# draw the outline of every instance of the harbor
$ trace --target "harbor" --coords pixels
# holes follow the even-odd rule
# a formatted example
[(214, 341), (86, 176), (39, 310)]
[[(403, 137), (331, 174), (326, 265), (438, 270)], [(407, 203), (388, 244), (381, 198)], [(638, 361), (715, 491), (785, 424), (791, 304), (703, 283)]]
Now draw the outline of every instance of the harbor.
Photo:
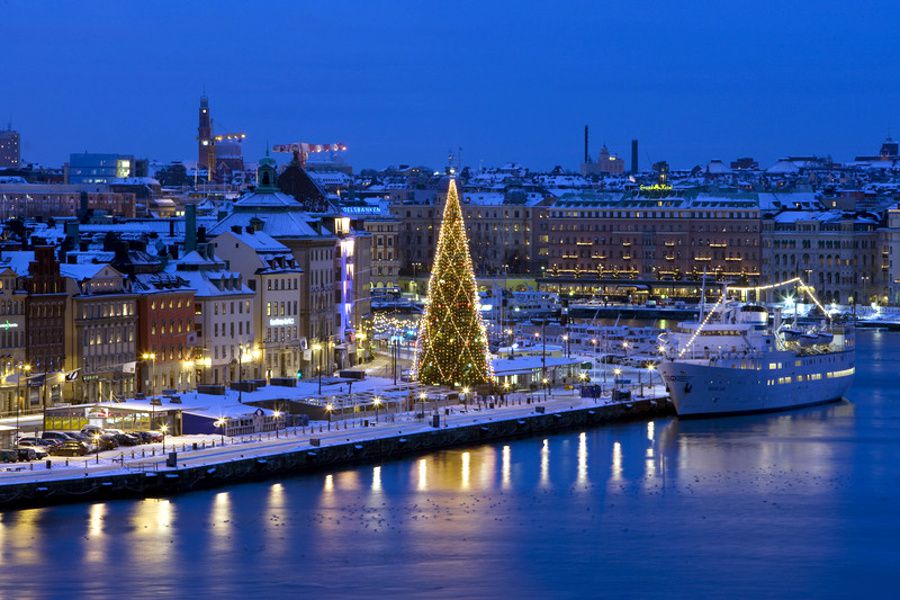
[[(700, 595), (727, 588), (733, 596), (883, 597), (898, 557), (895, 540), (900, 534), (894, 508), (900, 500), (895, 482), (900, 473), (893, 449), (900, 436), (900, 404), (894, 383), (900, 363), (896, 334), (867, 330), (858, 333), (859, 372), (845, 402), (781, 413), (687, 421), (670, 416), (645, 417), (506, 440), (473, 441), (462, 446), (311, 470), (185, 493), (80, 502), (3, 512), (1, 524), (6, 585), (34, 598), (58, 596), (60, 582), (46, 577), (48, 560), (73, 596), (89, 596), (100, 586), (121, 589), (119, 581), (150, 594), (237, 596), (249, 589), (275, 594), (288, 586), (329, 598), (360, 597), (372, 589), (389, 590), (398, 597), (487, 597), (499, 587), (552, 598), (562, 578), (575, 596), (587, 597), (604, 585), (615, 585), (620, 595), (643, 597), (649, 588), (666, 594), (676, 569), (683, 593)], [(454, 573), (436, 582), (437, 572)]]

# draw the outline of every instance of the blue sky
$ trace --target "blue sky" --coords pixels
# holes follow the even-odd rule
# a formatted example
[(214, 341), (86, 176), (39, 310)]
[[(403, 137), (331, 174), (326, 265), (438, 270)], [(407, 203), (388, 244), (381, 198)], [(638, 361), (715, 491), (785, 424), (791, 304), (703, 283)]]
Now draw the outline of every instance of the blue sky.
[(218, 129), (247, 131), (246, 157), (259, 157), (267, 143), (343, 141), (350, 146), (349, 160), (357, 167), (408, 163), (442, 166), (449, 148), (463, 148), (463, 163), (475, 166), (515, 161), (535, 168), (576, 167), (581, 158), (583, 125), (591, 125), (593, 155), (603, 143), (625, 156), (632, 136), (641, 139), (641, 163), (665, 159), (677, 167), (749, 155), (767, 164), (786, 154), (822, 153), (843, 161), (862, 153), (874, 153), (889, 131), (900, 137), (900, 38), (894, 30), (900, 21), (900, 2), (875, 0), (864, 2), (817, 0), (734, 2), (695, 0), (672, 1), (450, 2), (295, 1), (25, 2), (0, 0), (0, 82), (0, 121), (10, 118), (23, 135), (23, 158), (56, 165), (78, 150), (130, 153), (161, 160), (194, 159), (198, 99), (205, 86)]

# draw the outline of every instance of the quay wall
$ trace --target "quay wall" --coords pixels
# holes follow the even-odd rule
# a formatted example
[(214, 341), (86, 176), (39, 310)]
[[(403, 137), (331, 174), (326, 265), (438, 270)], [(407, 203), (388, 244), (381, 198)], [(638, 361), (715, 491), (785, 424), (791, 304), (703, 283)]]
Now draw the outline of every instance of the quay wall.
[(477, 423), (405, 434), (390, 434), (374, 439), (327, 444), (319, 447), (304, 447), (261, 456), (231, 459), (201, 466), (183, 466), (152, 471), (117, 472), (108, 474), (98, 473), (73, 478), (0, 485), (0, 511), (75, 502), (92, 502), (123, 498), (166, 497), (185, 492), (225, 486), (238, 482), (262, 480), (359, 464), (371, 464), (404, 456), (420, 454), (455, 447), (493, 442), (619, 422), (650, 419), (672, 413), (671, 404), (665, 399), (644, 399), (618, 404), (574, 409)]

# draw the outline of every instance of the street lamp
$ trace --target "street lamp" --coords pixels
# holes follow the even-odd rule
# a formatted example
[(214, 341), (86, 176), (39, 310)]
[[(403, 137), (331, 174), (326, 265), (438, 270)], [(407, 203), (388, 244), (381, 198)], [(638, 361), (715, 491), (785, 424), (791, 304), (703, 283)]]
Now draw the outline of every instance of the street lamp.
[(542, 382), (544, 389), (544, 398), (545, 402), (547, 401), (547, 397), (549, 384), (549, 380), (546, 376), (542, 378)]
[(150, 367), (148, 380), (149, 395), (152, 396), (153, 394), (153, 369), (155, 362), (156, 357), (155, 353), (150, 352), (146, 352), (141, 355), (142, 360), (150, 363)]
[(375, 409), (375, 418), (377, 424), (379, 421), (378, 411), (382, 401), (381, 401), (380, 397), (376, 396), (373, 400), (373, 405)]
[(17, 382), (16, 405), (16, 419), (15, 432), (14, 447), (18, 447), (19, 429), (20, 402), (21, 388), (21, 381), (24, 374), (26, 381), (26, 392), (27, 390), (27, 375), (31, 369), (31, 364), (25, 363), (20, 365), (21, 372)]
[[(317, 394), (321, 396), (322, 375), (321, 360), (317, 360), (316, 363), (317, 363), (316, 367), (318, 372), (318, 389)], [(322, 350), (322, 345), (317, 342), (312, 346), (312, 350), (317, 353)]]
[(325, 405), (325, 409), (328, 417), (328, 428), (329, 432), (331, 430), (332, 414), (334, 408), (333, 404), (329, 403)]
[[(648, 386), (649, 384), (652, 388), (652, 376), (654, 369), (655, 368), (653, 364), (649, 364), (647, 367), (648, 373)], [(641, 386), (641, 396), (643, 397), (644, 394), (643, 389), (643, 383)]]
[(422, 406), (422, 413), (421, 413), (424, 420), (425, 404), (425, 402), (427, 398), (427, 393), (423, 391), (424, 392), (420, 392), (419, 397), (420, 402), (421, 400)]
[(614, 389), (618, 389), (619, 378), (622, 372), (623, 371), (619, 368), (615, 368), (613, 371), (614, 377)]
[(470, 390), (468, 386), (464, 387), (463, 387), (461, 391), (463, 395), (463, 404), (466, 408), (467, 410), (467, 403), (468, 395)]
[(220, 431), (220, 445), (224, 446), (224, 435), (226, 420), (224, 417), (221, 417), (215, 421), (214, 424)]
[(161, 432), (163, 436), (162, 445), (162, 450), (164, 454), (165, 452), (165, 440), (168, 429), (168, 425), (164, 423), (160, 425), (159, 429)]
[(275, 410), (273, 414), (274, 420), (275, 420), (276, 438), (280, 437), (279, 436), (279, 430), (278, 421), (281, 416), (281, 411), (277, 410)]

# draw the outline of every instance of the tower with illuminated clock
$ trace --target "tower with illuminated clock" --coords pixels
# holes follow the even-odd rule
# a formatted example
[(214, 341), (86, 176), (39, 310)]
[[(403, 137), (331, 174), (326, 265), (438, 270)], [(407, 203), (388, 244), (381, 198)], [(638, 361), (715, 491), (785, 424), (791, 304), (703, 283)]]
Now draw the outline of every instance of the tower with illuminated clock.
[(199, 114), (198, 137), (198, 160), (197, 169), (210, 168), (210, 150), (213, 143), (212, 134), (212, 127), (207, 95), (203, 94), (200, 99)]
[(428, 288), (428, 300), (419, 327), (416, 358), (417, 382), (428, 385), (469, 386), (489, 383), (492, 376), (486, 329), (480, 314), (478, 293), (469, 248), (468, 240), (455, 181), (451, 179), (445, 204), (431, 277)]

